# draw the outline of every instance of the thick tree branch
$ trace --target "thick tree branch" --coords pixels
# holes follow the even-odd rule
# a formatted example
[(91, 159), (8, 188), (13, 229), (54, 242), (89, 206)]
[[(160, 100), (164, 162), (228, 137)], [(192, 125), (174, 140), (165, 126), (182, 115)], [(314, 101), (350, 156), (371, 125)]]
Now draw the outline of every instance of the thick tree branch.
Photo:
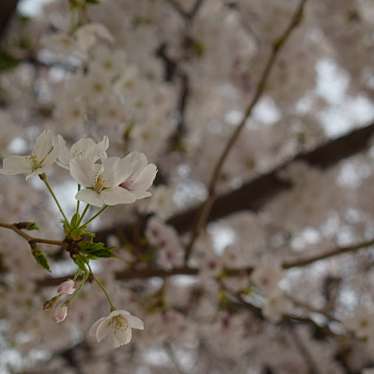
[[(339, 162), (367, 149), (370, 143), (370, 139), (374, 134), (374, 122), (366, 126), (354, 130), (342, 136), (324, 143), (309, 151), (299, 153), (297, 155), (267, 172), (251, 179), (238, 188), (223, 194), (216, 198), (212, 205), (211, 213), (208, 218), (208, 222), (217, 220), (241, 211), (259, 211), (269, 202), (281, 193), (291, 189), (293, 186), (291, 182), (281, 178), (280, 174), (295, 162), (305, 162), (307, 165), (321, 169), (327, 169), (334, 166)], [(169, 219), (167, 223), (171, 225), (180, 233), (188, 232), (193, 224), (196, 216), (203, 206), (199, 205), (177, 214)], [(98, 233), (102, 238), (111, 233), (122, 231), (118, 226), (117, 228), (103, 230)]]

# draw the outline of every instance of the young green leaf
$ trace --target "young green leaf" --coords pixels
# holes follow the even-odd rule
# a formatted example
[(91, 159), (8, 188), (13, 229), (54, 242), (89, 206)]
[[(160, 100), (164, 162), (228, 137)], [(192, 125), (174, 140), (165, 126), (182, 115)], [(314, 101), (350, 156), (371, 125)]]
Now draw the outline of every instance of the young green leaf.
[(43, 251), (42, 251), (34, 244), (32, 244), (31, 247), (31, 251), (33, 256), (37, 263), (41, 266), (46, 270), (50, 272), (51, 270), (46, 256)]

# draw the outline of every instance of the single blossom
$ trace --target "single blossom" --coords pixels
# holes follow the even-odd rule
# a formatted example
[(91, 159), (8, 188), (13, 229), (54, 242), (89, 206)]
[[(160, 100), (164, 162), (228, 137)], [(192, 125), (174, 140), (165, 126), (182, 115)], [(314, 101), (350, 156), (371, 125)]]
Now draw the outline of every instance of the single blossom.
[(130, 343), (132, 336), (132, 329), (144, 330), (144, 324), (142, 320), (135, 316), (131, 315), (128, 311), (124, 310), (115, 310), (110, 313), (107, 317), (102, 317), (91, 326), (90, 331), (90, 335), (94, 335), (98, 343), (104, 339), (109, 338), (113, 348), (117, 348), (123, 345)]
[(74, 293), (76, 289), (75, 287), (75, 283), (72, 279), (68, 279), (60, 284), (57, 289), (58, 294), (61, 295), (70, 295)]
[(27, 179), (34, 175), (38, 175), (44, 173), (48, 167), (49, 167), (56, 161), (57, 155), (56, 138), (54, 134), (51, 130), (44, 130), (37, 139), (32, 151), (31, 155), (23, 156), (10, 156), (4, 159), (3, 164), (3, 169), (0, 169), (0, 174), (10, 175), (27, 174), (26, 179)]
[(63, 137), (59, 135), (57, 138), (57, 147), (58, 151), (57, 164), (65, 169), (69, 169), (69, 164), (72, 159), (87, 159), (95, 162), (100, 159), (107, 158), (106, 152), (109, 146), (109, 140), (107, 136), (103, 137), (102, 142), (96, 143), (92, 138), (85, 138), (81, 139), (71, 146), (70, 150), (69, 150)]
[(74, 179), (85, 188), (77, 193), (76, 199), (83, 201), (91, 205), (99, 207), (106, 205), (128, 204), (134, 202), (138, 199), (144, 198), (152, 195), (148, 190), (152, 184), (157, 172), (157, 167), (153, 164), (147, 164), (146, 156), (140, 153), (134, 152), (124, 158), (112, 157), (101, 160), (101, 163), (96, 163), (88, 159), (72, 159), (70, 162), (70, 172)]
[(66, 305), (62, 304), (63, 305), (59, 304), (61, 305), (57, 305), (53, 312), (53, 316), (56, 322), (59, 323), (63, 322), (66, 318), (68, 313), (68, 308)]

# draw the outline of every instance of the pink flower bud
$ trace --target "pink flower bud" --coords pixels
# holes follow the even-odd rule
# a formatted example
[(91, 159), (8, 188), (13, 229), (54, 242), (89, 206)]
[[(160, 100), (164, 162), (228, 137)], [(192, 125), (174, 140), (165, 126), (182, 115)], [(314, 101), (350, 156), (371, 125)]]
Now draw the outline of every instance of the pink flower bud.
[(58, 294), (63, 295), (65, 294), (70, 295), (74, 293), (76, 289), (75, 288), (75, 282), (72, 280), (70, 279), (65, 281), (59, 285), (57, 290)]
[(58, 305), (54, 310), (54, 311), (53, 315), (56, 322), (59, 323), (63, 322), (66, 318), (68, 313), (68, 309), (66, 305)]

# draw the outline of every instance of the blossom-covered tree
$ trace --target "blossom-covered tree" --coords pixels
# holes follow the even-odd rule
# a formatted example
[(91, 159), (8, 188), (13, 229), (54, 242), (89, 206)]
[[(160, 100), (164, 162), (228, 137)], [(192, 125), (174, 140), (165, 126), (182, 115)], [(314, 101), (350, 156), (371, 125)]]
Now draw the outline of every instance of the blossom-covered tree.
[(370, 0), (19, 0), (0, 1), (0, 314), (0, 373), (132, 373), (354, 374), (374, 372), (374, 296), (373, 289), (374, 207), (373, 200), (374, 70), (374, 3)]

